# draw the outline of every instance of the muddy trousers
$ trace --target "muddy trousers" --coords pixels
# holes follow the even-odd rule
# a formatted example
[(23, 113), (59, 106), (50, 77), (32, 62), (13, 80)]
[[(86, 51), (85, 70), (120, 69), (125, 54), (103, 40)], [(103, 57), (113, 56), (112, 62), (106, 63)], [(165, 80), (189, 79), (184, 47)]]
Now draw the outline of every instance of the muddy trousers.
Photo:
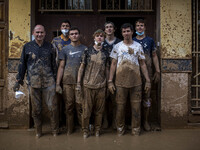
[(83, 132), (88, 132), (89, 124), (90, 117), (92, 112), (94, 112), (94, 118), (95, 122), (94, 126), (95, 132), (100, 131), (102, 122), (102, 118), (104, 109), (105, 101), (105, 92), (106, 88), (94, 89), (92, 89), (84, 87), (84, 92), (83, 109), (82, 124), (82, 128)]
[(150, 96), (151, 90), (151, 88), (146, 94), (143, 90), (142, 104), (142, 108), (143, 118), (142, 123), (143, 121), (143, 126), (146, 131), (149, 131), (151, 128), (149, 124), (149, 120), (148, 122), (149, 117), (149, 113), (152, 101)]
[(74, 124), (74, 108), (76, 108), (76, 109), (78, 120), (79, 125), (81, 125), (82, 117), (81, 118), (82, 114), (82, 105), (80, 100), (76, 99), (76, 93), (75, 86), (77, 85), (63, 85), (63, 95), (65, 104), (66, 114), (66, 118), (67, 132), (69, 133), (73, 132)]
[(128, 96), (129, 94), (130, 96), (131, 110), (132, 114), (131, 123), (132, 130), (137, 129), (137, 128), (140, 129), (141, 119), (141, 88), (143, 87), (139, 86), (134, 87), (130, 88), (128, 88), (118, 87), (117, 85), (116, 90), (116, 121), (117, 129), (118, 133), (123, 133), (125, 129), (125, 108)]
[(52, 85), (52, 86), (45, 88), (34, 88), (30, 86), (31, 103), (32, 105), (32, 117), (33, 117), (36, 129), (37, 132), (41, 132), (42, 128), (42, 113), (41, 115), (42, 109), (42, 102), (44, 101), (46, 104), (48, 108), (50, 115), (51, 125), (52, 133), (57, 133), (58, 131), (58, 107), (57, 100), (55, 96), (56, 92), (55, 91), (55, 85)]

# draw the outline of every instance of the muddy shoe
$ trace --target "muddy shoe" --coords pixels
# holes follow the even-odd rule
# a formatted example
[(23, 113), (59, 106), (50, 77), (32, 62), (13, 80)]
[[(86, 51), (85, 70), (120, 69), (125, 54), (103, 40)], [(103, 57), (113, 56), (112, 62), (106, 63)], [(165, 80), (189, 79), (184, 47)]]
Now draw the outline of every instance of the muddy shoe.
[(132, 131), (131, 135), (132, 134), (134, 136), (139, 136), (140, 134), (140, 128), (133, 128)]
[(89, 137), (89, 136), (87, 132), (83, 132), (83, 138), (85, 139)]
[(151, 128), (148, 122), (146, 120), (143, 125), (145, 131), (150, 131), (151, 129)]
[(96, 137), (99, 137), (100, 135), (100, 131), (96, 131), (95, 134)]
[(121, 128), (117, 128), (118, 137), (119, 136), (120, 136), (124, 135), (125, 131), (125, 130)]
[(67, 135), (71, 135), (73, 133), (71, 131), (67, 131)]
[(41, 133), (36, 133), (36, 138), (38, 139), (43, 135)]
[(53, 136), (56, 137), (58, 136), (58, 133), (52, 133)]

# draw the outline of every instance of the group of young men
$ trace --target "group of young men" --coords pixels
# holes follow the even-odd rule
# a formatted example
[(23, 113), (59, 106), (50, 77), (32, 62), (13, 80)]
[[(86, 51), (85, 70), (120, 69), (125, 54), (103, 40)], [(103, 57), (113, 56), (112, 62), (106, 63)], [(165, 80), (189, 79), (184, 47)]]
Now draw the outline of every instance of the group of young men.
[(33, 31), (34, 40), (25, 44), (21, 56), (18, 72), (16, 79), (16, 83), (13, 88), (16, 92), (20, 87), (20, 83), (22, 86), (26, 70), (28, 77), (32, 108), (32, 115), (34, 120), (36, 131), (36, 138), (42, 136), (42, 119), (41, 115), (42, 107), (42, 101), (46, 101), (50, 115), (52, 131), (53, 136), (57, 136), (59, 129), (59, 108), (58, 104), (59, 98), (56, 93), (62, 94), (65, 103), (66, 123), (68, 135), (72, 133), (74, 128), (74, 111), (76, 110), (78, 121), (82, 128), (84, 138), (87, 138), (90, 134), (89, 126), (92, 115), (94, 119), (94, 134), (97, 138), (100, 134), (102, 123), (102, 118), (104, 123), (108, 125), (107, 116), (107, 110), (105, 106), (107, 101), (111, 101), (111, 108), (113, 113), (112, 118), (112, 127), (117, 130), (119, 137), (125, 133), (125, 109), (128, 98), (130, 99), (131, 111), (132, 115), (131, 122), (131, 131), (132, 135), (139, 135), (141, 130), (141, 101), (143, 107), (142, 111), (144, 114), (143, 126), (146, 131), (150, 131), (150, 126), (148, 122), (149, 110), (151, 103), (150, 93), (151, 89), (151, 84), (153, 80), (152, 75), (152, 60), (155, 67), (154, 81), (159, 81), (160, 77), (159, 61), (156, 52), (156, 47), (152, 38), (145, 35), (146, 28), (144, 20), (137, 20), (135, 26), (137, 36), (133, 38), (134, 29), (130, 23), (126, 23), (121, 26), (121, 32), (123, 37), (122, 41), (115, 37), (115, 25), (111, 22), (104, 23), (104, 31), (100, 29), (96, 30), (93, 35), (94, 43), (92, 46), (88, 47), (80, 43), (80, 30), (76, 27), (72, 27), (68, 20), (61, 23), (61, 36), (54, 38), (51, 44), (44, 40), (46, 34), (43, 25), (36, 25)]

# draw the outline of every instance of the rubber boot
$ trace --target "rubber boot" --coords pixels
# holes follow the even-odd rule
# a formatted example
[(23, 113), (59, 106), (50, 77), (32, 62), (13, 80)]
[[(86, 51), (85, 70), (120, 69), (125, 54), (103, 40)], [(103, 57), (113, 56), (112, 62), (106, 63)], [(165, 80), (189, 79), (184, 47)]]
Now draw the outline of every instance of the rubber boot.
[(145, 131), (150, 131), (151, 129), (150, 125), (149, 124), (148, 117), (149, 119), (149, 108), (144, 108), (143, 115), (144, 120), (143, 121), (143, 126)]

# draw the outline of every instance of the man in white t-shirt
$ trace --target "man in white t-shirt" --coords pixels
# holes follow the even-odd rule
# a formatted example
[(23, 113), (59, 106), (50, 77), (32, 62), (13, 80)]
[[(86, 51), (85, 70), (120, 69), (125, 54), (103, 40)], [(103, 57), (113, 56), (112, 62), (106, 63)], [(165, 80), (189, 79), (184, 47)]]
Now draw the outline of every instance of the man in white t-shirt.
[[(145, 89), (146, 93), (151, 87), (151, 85), (147, 69), (145, 62), (145, 58), (142, 46), (138, 43), (132, 40), (133, 30), (133, 26), (128, 23), (124, 23), (121, 28), (123, 39), (124, 40), (115, 45), (110, 55), (111, 58), (113, 58), (110, 70), (110, 74), (108, 84), (108, 88), (112, 94), (116, 89), (116, 101), (117, 105), (116, 114), (116, 119), (117, 131), (119, 136), (123, 135), (125, 131), (125, 108), (127, 99), (129, 94), (130, 99), (132, 115), (132, 135), (140, 135), (141, 113), (141, 99), (142, 83), (141, 79), (140, 68), (146, 80)], [(116, 75), (115, 86), (113, 82), (113, 77), (116, 70)]]

